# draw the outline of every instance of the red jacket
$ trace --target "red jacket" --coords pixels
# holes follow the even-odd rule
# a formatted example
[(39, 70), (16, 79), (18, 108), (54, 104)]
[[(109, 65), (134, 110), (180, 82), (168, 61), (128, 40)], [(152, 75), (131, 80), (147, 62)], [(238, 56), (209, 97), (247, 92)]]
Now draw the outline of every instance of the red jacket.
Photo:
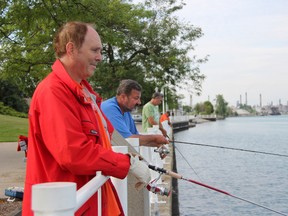
[[(100, 134), (94, 112), (90, 104), (85, 103), (83, 96), (76, 83), (70, 77), (59, 60), (57, 60), (52, 67), (52, 72), (39, 84), (34, 93), (31, 103), (29, 113), (29, 146), (27, 158), (27, 163), (26, 176), (22, 215), (28, 216), (33, 215), (31, 208), (31, 185), (40, 183), (64, 181), (75, 182), (77, 185), (77, 190), (87, 183), (89, 180), (95, 176), (96, 171), (102, 171), (102, 174), (116, 177), (122, 179), (126, 177), (130, 166), (129, 157), (123, 154), (114, 152), (103, 148)], [(76, 215), (97, 215), (97, 196), (96, 194), (77, 211)], [(101, 99), (98, 94), (94, 92), (86, 81), (82, 81), (88, 90), (97, 96), (97, 103), (100, 108)], [(105, 116), (107, 122), (110, 135), (113, 131), (113, 127)], [(107, 204), (104, 196), (103, 215), (106, 215)]]

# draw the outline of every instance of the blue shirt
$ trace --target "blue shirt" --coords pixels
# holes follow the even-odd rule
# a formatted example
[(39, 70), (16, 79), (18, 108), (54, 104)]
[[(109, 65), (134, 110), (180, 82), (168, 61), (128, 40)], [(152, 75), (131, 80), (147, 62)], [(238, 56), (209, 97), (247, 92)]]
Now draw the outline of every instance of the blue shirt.
[(115, 129), (125, 138), (127, 138), (134, 134), (139, 134), (133, 119), (130, 112), (124, 112), (124, 114), (122, 114), (122, 112), (115, 97), (109, 99), (102, 102), (101, 107), (102, 110), (106, 116), (110, 121)]

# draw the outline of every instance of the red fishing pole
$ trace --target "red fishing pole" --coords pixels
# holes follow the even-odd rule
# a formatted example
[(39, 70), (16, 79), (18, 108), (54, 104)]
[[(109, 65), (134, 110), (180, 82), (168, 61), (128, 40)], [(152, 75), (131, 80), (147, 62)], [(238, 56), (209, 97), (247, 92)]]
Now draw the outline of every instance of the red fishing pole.
[(200, 186), (204, 187), (229, 196), (243, 201), (257, 206), (265, 209), (283, 216), (288, 216), (288, 215), (278, 211), (272, 209), (262, 205), (256, 203), (248, 200), (231, 194), (223, 190), (221, 190), (203, 183), (196, 181), (191, 179), (185, 178), (181, 175), (172, 171), (169, 171), (162, 168), (157, 167), (152, 165), (148, 165), (149, 168), (160, 173), (162, 173), (170, 176), (177, 179), (181, 179), (191, 183), (196, 184)]

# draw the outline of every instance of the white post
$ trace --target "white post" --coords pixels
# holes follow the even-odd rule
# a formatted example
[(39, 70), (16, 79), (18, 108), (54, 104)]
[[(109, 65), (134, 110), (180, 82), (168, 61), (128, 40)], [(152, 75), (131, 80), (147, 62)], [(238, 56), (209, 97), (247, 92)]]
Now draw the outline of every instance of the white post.
[(165, 101), (166, 103), (165, 96), (165, 88), (164, 87), (160, 90), (164, 92), (162, 92), (163, 96), (162, 107), (162, 114), (166, 113), (165, 112)]
[[(114, 177), (111, 177), (111, 180), (116, 190), (120, 200), (124, 213), (124, 215), (128, 215), (128, 187), (127, 176), (126, 178), (122, 180)], [(118, 152), (125, 154), (128, 153), (128, 146), (114, 146), (112, 147), (113, 151)]]
[[(126, 141), (129, 142), (130, 145), (134, 147), (136, 151), (140, 153), (140, 155), (142, 155), (148, 162), (147, 157), (147, 155), (143, 155), (142, 153), (142, 149), (145, 148), (147, 148), (152, 149), (149, 147), (141, 146), (140, 148), (139, 144), (139, 138), (126, 138)], [(144, 214), (145, 216), (149, 216), (151, 215), (151, 211), (150, 198), (149, 193), (146, 189), (142, 189), (145, 191), (143, 192), (144, 198)], [(141, 211), (140, 209), (139, 211)]]
[[(162, 109), (163, 115), (165, 112), (165, 108), (164, 107), (166, 103), (166, 110), (168, 110), (167, 103), (167, 96), (166, 96), (166, 100), (165, 97), (165, 89), (164, 88), (169, 86), (168, 82), (167, 84), (164, 84), (161, 88), (161, 93), (163, 94)], [(166, 89), (166, 95), (167, 95), (167, 92), (168, 92)]]
[(139, 152), (140, 151), (139, 146), (140, 145), (139, 142), (139, 138), (126, 138), (126, 141), (129, 142), (130, 145), (134, 147), (137, 152)]
[[(144, 153), (148, 154), (149, 162), (150, 163), (158, 167), (163, 167), (163, 163), (160, 158), (159, 154), (154, 152), (154, 149), (150, 147), (146, 147), (145, 149), (144, 145), (141, 150), (144, 150), (143, 154)], [(151, 128), (147, 128), (147, 134), (162, 134), (160, 130), (159, 129), (159, 125), (153, 125), (153, 127)], [(158, 209), (158, 203), (159, 203), (157, 194), (152, 193), (148, 193), (150, 194), (150, 201), (155, 204), (155, 209)], [(150, 171), (151, 177), (152, 179), (156, 179), (159, 175), (159, 173), (155, 171), (151, 170)], [(144, 151), (146, 150), (147, 152)], [(142, 154), (142, 151), (141, 153)]]
[(53, 182), (49, 183), (37, 184), (32, 186), (32, 211), (34, 211), (34, 216), (74, 216), (74, 213), (76, 205), (76, 184), (72, 182)]

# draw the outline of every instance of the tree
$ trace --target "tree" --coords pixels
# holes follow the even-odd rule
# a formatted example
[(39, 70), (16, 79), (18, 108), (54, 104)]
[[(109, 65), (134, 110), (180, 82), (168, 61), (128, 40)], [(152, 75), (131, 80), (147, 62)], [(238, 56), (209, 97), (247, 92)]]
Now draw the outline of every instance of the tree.
[(239, 108), (242, 109), (243, 109), (249, 112), (250, 113), (255, 113), (256, 112), (254, 108), (253, 110), (253, 107), (249, 105), (244, 104), (240, 104)]
[(216, 95), (216, 106), (215, 113), (218, 115), (225, 117), (227, 117), (228, 113), (228, 104), (224, 99), (223, 95)]
[(195, 112), (198, 114), (210, 115), (211, 114), (214, 112), (214, 108), (211, 102), (210, 101), (206, 101), (203, 103), (197, 103), (194, 108)]
[(204, 105), (205, 114), (209, 115), (213, 113), (214, 112), (214, 108), (211, 102), (210, 101), (206, 101), (205, 100)]
[(24, 100), (24, 96), (22, 93), (19, 89), (18, 86), (13, 83), (6, 80), (4, 80), (0, 79), (0, 101), (3, 102), (3, 105), (11, 107), (17, 111), (19, 112), (23, 112), (27, 113), (28, 111), (28, 105), (25, 99)]
[(204, 104), (202, 103), (197, 103), (194, 108), (194, 110), (196, 113), (197, 114), (203, 113), (205, 111), (204, 106)]
[(192, 109), (192, 107), (190, 106), (184, 105), (183, 107), (183, 111), (186, 113), (191, 113)]
[(101, 36), (103, 44), (103, 60), (96, 71), (94, 76), (89, 80), (104, 98), (114, 96), (120, 80), (130, 78), (138, 81), (143, 86), (143, 101), (149, 101), (155, 87), (160, 87), (168, 83), (172, 88), (192, 85), (196, 92), (201, 92), (201, 84), (205, 77), (200, 73), (199, 65), (206, 62), (208, 58), (198, 59), (194, 56), (189, 57), (188, 53), (194, 49), (194, 41), (202, 36), (202, 30), (188, 23), (181, 23), (173, 14), (182, 8), (183, 4), (172, 0), (152, 1), (147, 0), (144, 4), (134, 5), (128, 1), (114, 0), (81, 0), (65, 1), (51, 0), (47, 1), (29, 0), (10, 0), (0, 4), (1, 13), (0, 18), (0, 78), (14, 80), (26, 96), (31, 96), (38, 82), (44, 78), (51, 70), (51, 65), (55, 59), (52, 44), (53, 36), (60, 25), (70, 20), (79, 20), (96, 24), (97, 30)]

